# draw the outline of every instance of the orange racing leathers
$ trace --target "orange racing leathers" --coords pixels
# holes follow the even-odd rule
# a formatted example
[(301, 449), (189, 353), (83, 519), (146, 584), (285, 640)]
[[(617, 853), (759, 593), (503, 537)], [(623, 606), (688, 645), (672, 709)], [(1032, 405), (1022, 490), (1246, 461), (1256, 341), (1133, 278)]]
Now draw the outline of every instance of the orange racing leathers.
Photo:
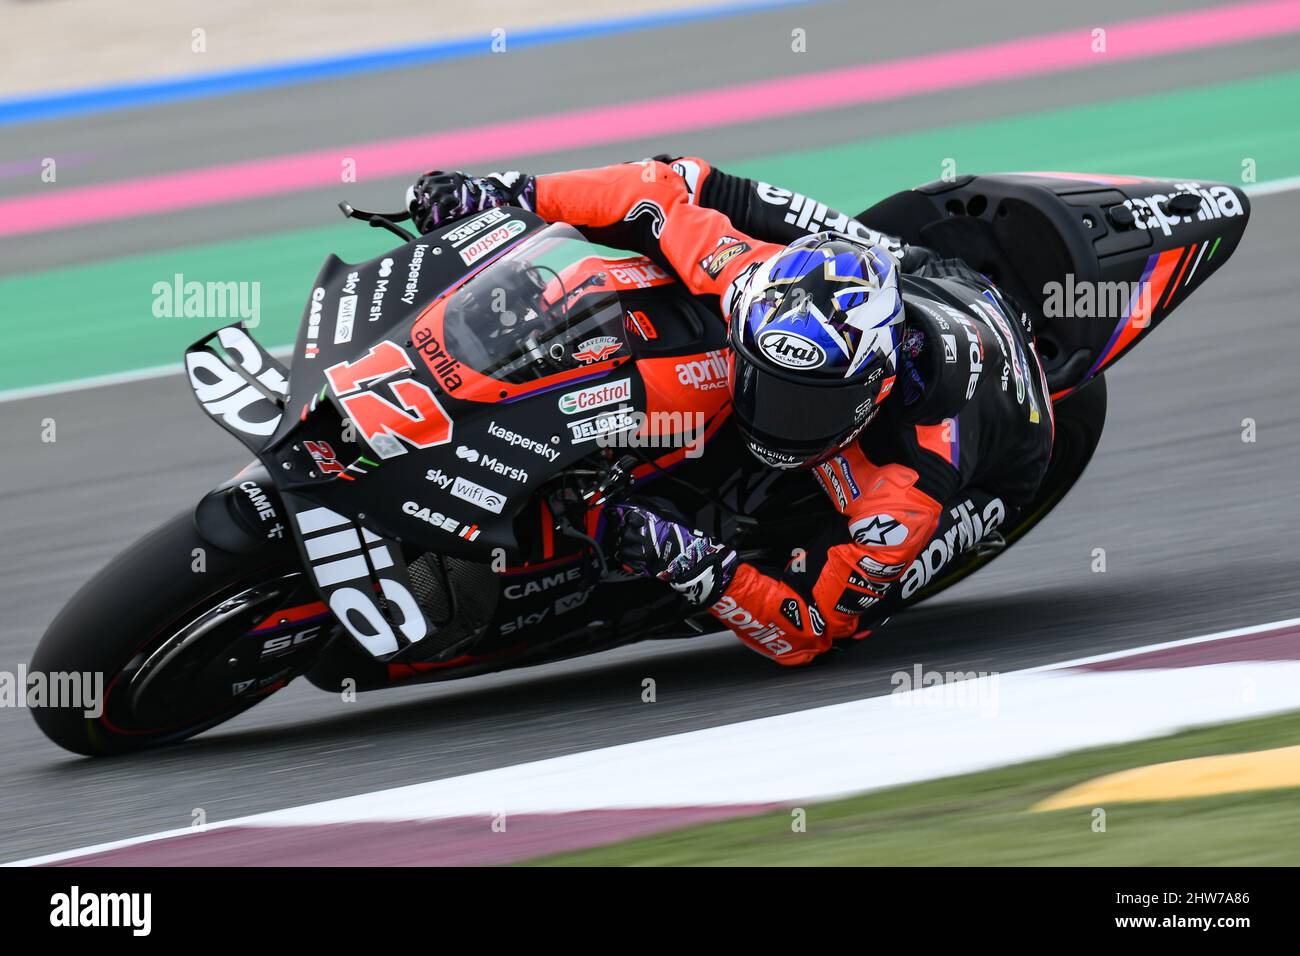
[(845, 523), (797, 548), (785, 568), (763, 569), (743, 562), (710, 612), (752, 648), (784, 664), (804, 664), (842, 638), (859, 636), (926, 584), (956, 554), (997, 533), (1036, 492), (1050, 456), (1053, 423), (1050, 398), (1027, 322), (985, 278), (959, 262), (901, 243), (798, 193), (726, 174), (695, 157), (655, 160), (535, 177), (536, 212), (545, 219), (574, 225), (595, 241), (640, 251), (672, 270), (692, 293), (713, 301), (726, 319), (748, 277), (787, 243), (804, 234), (829, 229), (854, 234), (902, 256), (905, 327), (894, 398), (858, 437), (812, 471)]

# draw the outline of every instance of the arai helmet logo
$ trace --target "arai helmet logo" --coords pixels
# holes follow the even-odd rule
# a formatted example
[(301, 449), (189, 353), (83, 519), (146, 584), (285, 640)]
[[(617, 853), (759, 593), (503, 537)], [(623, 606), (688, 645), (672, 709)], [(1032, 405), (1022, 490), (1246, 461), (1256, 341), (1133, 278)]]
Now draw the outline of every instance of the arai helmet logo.
[(759, 350), (769, 359), (782, 367), (797, 369), (807, 369), (819, 367), (826, 362), (826, 354), (819, 345), (796, 333), (777, 330), (770, 330), (760, 335), (758, 341)]

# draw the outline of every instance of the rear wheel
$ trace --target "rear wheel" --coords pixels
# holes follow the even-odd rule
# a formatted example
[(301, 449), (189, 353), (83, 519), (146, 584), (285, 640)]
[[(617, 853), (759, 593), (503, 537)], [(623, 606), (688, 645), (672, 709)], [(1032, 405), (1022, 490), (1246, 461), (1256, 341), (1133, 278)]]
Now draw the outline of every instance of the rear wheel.
[(1036, 526), (1059, 504), (1085, 470), (1101, 437), (1107, 411), (1107, 391), (1104, 376), (1098, 376), (1054, 406), (1055, 432), (1051, 459), (1038, 494), (1014, 526), (1003, 531), (1005, 546), (995, 549), (978, 547), (960, 556), (938, 577), (906, 603), (910, 607), (936, 595), (988, 564)]
[(94, 701), (57, 699), (31, 709), (38, 725), (52, 741), (73, 752), (92, 756), (119, 753), (184, 739), (223, 722), (258, 703), (309, 667), (335, 632), (334, 620), (312, 592), (289, 542), (271, 542), (255, 555), (236, 555), (211, 546), (195, 530), (192, 513), (187, 511), (166, 523), (115, 558), (71, 599), (51, 624), (33, 656), (30, 669), (54, 687), (54, 675), (89, 675), (92, 687), (102, 688)]

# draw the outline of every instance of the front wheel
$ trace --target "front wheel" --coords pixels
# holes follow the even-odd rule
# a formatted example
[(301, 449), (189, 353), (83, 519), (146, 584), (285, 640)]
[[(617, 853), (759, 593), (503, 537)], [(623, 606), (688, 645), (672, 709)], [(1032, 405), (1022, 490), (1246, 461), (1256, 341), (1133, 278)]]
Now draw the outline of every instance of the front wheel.
[(39, 728), (57, 745), (81, 755), (108, 755), (181, 740), (221, 723), (255, 705), (310, 667), (337, 629), (333, 618), (313, 593), (290, 542), (270, 542), (254, 555), (237, 555), (215, 548), (198, 535), (191, 511), (170, 520), (122, 553), (79, 590), (53, 621), (34, 653), (29, 673), (42, 676), (47, 688), (65, 690), (31, 709)]

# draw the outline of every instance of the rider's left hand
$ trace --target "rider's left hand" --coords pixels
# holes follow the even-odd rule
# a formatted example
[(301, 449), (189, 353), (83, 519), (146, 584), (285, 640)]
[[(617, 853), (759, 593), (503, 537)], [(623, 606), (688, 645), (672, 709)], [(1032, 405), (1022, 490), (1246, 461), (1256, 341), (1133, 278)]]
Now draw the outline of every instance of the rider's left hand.
[(533, 209), (534, 178), (517, 172), (495, 173), (480, 178), (462, 172), (433, 170), (424, 174), (406, 192), (406, 205), (418, 230), (423, 234), (442, 224), (478, 212), (504, 205), (514, 205), (529, 210)]
[(731, 581), (737, 564), (737, 556), (734, 550), (678, 523), (636, 505), (621, 505), (613, 509), (619, 523), (618, 559), (635, 572), (664, 581), (696, 605), (708, 605), (717, 601)]

